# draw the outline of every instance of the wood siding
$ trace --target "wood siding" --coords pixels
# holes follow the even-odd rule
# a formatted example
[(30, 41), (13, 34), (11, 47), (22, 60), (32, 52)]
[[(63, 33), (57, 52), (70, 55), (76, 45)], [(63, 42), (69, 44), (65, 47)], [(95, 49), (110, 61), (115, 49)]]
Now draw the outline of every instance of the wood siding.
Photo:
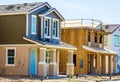
[(23, 36), (26, 36), (26, 15), (9, 15), (5, 16), (0, 16), (0, 38), (1, 36), (0, 40), (0, 44), (30, 44), (30, 42), (23, 40)]

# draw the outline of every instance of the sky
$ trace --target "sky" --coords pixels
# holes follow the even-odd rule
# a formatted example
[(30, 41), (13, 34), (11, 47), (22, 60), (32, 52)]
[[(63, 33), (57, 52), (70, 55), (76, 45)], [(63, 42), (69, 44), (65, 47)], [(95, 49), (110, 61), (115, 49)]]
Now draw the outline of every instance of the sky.
[(38, 2), (47, 2), (53, 7), (57, 9), (65, 19), (95, 19), (100, 20), (106, 24), (120, 24), (120, 0), (0, 0), (0, 5), (13, 4), (25, 3)]

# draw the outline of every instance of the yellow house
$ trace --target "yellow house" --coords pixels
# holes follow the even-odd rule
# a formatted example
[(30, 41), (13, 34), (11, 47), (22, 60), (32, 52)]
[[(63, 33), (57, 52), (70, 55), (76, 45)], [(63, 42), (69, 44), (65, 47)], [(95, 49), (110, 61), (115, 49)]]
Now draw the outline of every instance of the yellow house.
[[(89, 20), (89, 23), (92, 22), (91, 24), (84, 24), (84, 20), (68, 20), (62, 23), (62, 34), (61, 32), (62, 41), (68, 43), (77, 47), (77, 49), (73, 54), (74, 69), (75, 74), (107, 74), (116, 73), (116, 53), (107, 49), (105, 49), (103, 43), (104, 45), (104, 39), (103, 35), (106, 33), (102, 29), (103, 26), (101, 22), (96, 22), (98, 23), (96, 26), (93, 20)], [(68, 60), (68, 56), (66, 51), (61, 51), (60, 58), (60, 71), (61, 73), (65, 73), (67, 68), (65, 64)], [(112, 59), (113, 63), (111, 61)]]

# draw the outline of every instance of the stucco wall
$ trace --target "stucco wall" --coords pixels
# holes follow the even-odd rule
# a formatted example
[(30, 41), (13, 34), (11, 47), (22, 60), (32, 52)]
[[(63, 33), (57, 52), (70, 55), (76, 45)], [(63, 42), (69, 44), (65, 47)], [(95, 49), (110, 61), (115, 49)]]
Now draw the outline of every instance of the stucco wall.
[[(10, 75), (28, 75), (29, 73), (29, 47), (21, 46), (14, 46), (16, 47), (12, 46), (0, 46), (0, 74), (3, 67), (6, 71), (5, 74)], [(6, 48), (10, 48), (11, 47), (16, 48), (16, 53), (15, 62), (15, 66), (6, 66)]]

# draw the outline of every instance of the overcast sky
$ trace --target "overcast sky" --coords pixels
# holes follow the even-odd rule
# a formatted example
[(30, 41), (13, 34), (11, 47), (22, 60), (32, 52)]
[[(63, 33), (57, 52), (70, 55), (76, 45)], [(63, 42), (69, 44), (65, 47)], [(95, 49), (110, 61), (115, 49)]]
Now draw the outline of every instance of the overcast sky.
[(80, 19), (82, 18), (85, 19), (83, 18), (87, 19), (85, 18), (90, 19), (96, 19), (101, 20), (105, 23), (110, 23), (115, 24), (119, 23), (120, 25), (120, 0), (0, 0), (0, 5), (13, 4), (23, 3), (32, 2), (48, 2), (51, 6), (55, 8), (62, 14), (65, 19)]

